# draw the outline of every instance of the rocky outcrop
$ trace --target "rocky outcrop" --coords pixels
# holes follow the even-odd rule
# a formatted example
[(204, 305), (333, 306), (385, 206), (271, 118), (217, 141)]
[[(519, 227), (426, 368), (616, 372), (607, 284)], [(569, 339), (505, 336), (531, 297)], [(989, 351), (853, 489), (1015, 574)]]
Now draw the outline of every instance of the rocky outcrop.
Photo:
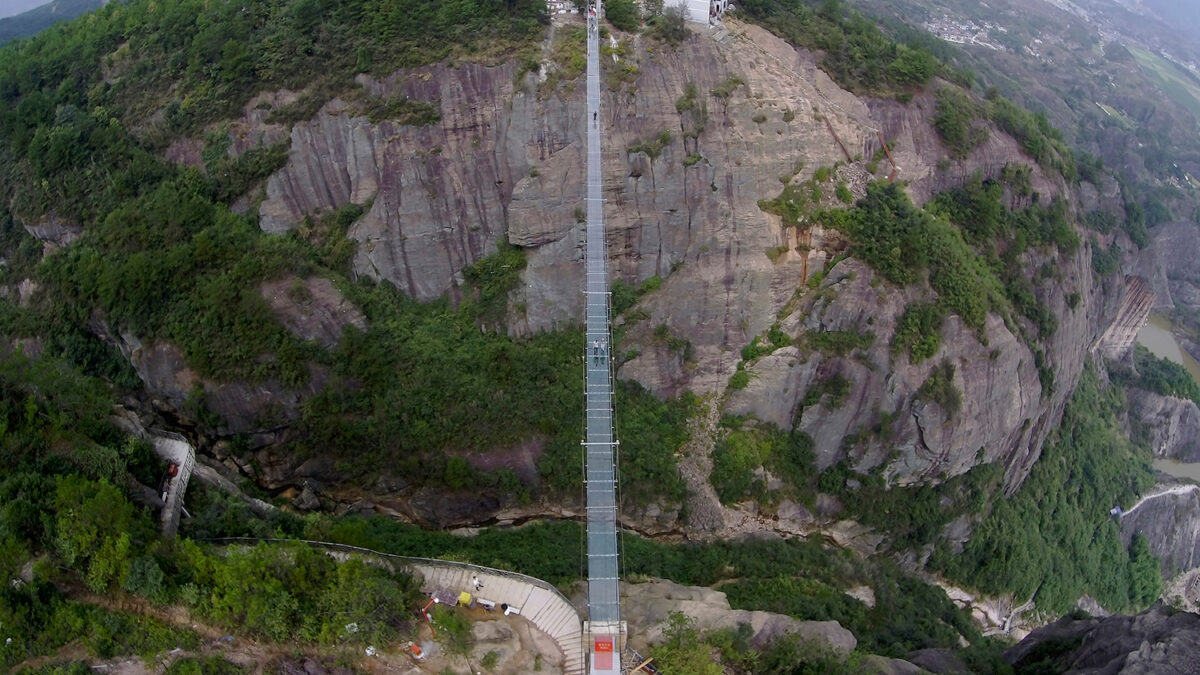
[(51, 212), (41, 218), (34, 224), (26, 224), (25, 228), (28, 233), (43, 243), (43, 254), (45, 255), (71, 244), (83, 234), (83, 227), (77, 223), (62, 218)]
[(1159, 557), (1163, 578), (1168, 578), (1200, 566), (1200, 486), (1176, 481), (1160, 472), (1158, 484), (1120, 517), (1120, 530), (1122, 539), (1127, 546), (1137, 534), (1145, 536), (1152, 552)]
[(1191, 222), (1174, 222), (1158, 225), (1150, 231), (1152, 244), (1138, 254), (1134, 262), (1137, 273), (1146, 277), (1152, 282), (1157, 298), (1155, 309), (1173, 311), (1179, 306), (1193, 312), (1200, 309), (1200, 268), (1195, 265), (1195, 251), (1200, 249), (1200, 226)]
[[(251, 98), (243, 107), (241, 116), (222, 125), (213, 125), (207, 132), (212, 133), (218, 127), (226, 131), (229, 143), (226, 153), (228, 157), (236, 157), (255, 147), (270, 145), (288, 140), (288, 130), (283, 124), (268, 121), (274, 109), (296, 102), (298, 93), (286, 90), (263, 92)], [(169, 162), (197, 168), (202, 171), (206, 170), (203, 155), (206, 140), (199, 138), (184, 137), (173, 141), (163, 154)]]
[(1004, 653), (1004, 661), (1019, 668), (1043, 662), (1040, 672), (1076, 673), (1181, 674), (1199, 672), (1195, 658), (1200, 651), (1200, 615), (1174, 611), (1159, 605), (1134, 616), (1112, 616), (1102, 619), (1079, 619), (1067, 617), (1035, 631)]
[(748, 624), (753, 631), (750, 641), (753, 646), (763, 646), (782, 634), (794, 634), (844, 653), (852, 651), (857, 643), (853, 634), (835, 621), (800, 621), (784, 615), (760, 611), (732, 610), (724, 593), (709, 588), (686, 586), (663, 580), (651, 580), (640, 584), (621, 583), (622, 617), (630, 626), (630, 642), (633, 648), (645, 653), (651, 645), (661, 644), (668, 616), (674, 612), (681, 612), (696, 623), (696, 627), (703, 631), (738, 628), (739, 624)]
[[(353, 266), (359, 275), (387, 280), (419, 300), (433, 300), (452, 288), (457, 273), (493, 249), (505, 232), (505, 210), (510, 200), (515, 170), (529, 171), (509, 164), (505, 141), (512, 116), (535, 128), (546, 126), (527, 110), (510, 111), (504, 102), (513, 97), (513, 65), (488, 67), (472, 64), (455, 69), (444, 64), (399, 73), (382, 81), (361, 78), (366, 95), (385, 98), (404, 94), (416, 100), (438, 102), (442, 121), (431, 126), (404, 126), (386, 120), (374, 125), (351, 103), (338, 99), (328, 102), (313, 120), (295, 125), (291, 131), (291, 154), (287, 165), (268, 180), (266, 201), (260, 206), (260, 225), (266, 232), (283, 232), (296, 228), (307, 214), (330, 211), (348, 203), (364, 204), (373, 199), (373, 206), (351, 229), (348, 236), (360, 242)], [(550, 115), (545, 125), (566, 117)]]
[(361, 330), (367, 327), (366, 317), (357, 307), (346, 299), (330, 280), (322, 277), (311, 277), (304, 279), (289, 276), (281, 279), (263, 282), (259, 290), (281, 324), (299, 338), (314, 341), (324, 348), (331, 349), (338, 345), (344, 328), (350, 324)]
[(1136, 437), (1140, 434), (1144, 434), (1155, 457), (1175, 459), (1184, 462), (1200, 462), (1200, 407), (1190, 400), (1165, 396), (1134, 387), (1126, 387), (1126, 394), (1132, 437)]
[[(871, 114), (871, 123), (889, 141), (891, 154), (898, 168), (896, 180), (908, 181), (908, 192), (915, 203), (922, 204), (937, 193), (960, 186), (977, 172), (986, 178), (997, 178), (1005, 165), (1016, 162), (1030, 163), (1019, 143), (993, 125), (989, 125), (988, 139), (974, 149), (966, 159), (952, 161), (937, 132), (930, 122), (936, 116), (936, 99), (933, 92), (945, 83), (936, 82), (905, 104), (892, 99), (867, 99)], [(1061, 182), (1036, 169), (1032, 175), (1032, 188), (1044, 198), (1063, 193)], [(880, 144), (872, 139), (864, 156), (870, 156)]]
[(1136, 341), (1138, 333), (1145, 323), (1156, 302), (1156, 296), (1150, 284), (1145, 278), (1136, 276), (1126, 276), (1124, 298), (1115, 318), (1103, 334), (1097, 347), (1098, 352), (1111, 359), (1119, 359), (1124, 356)]
[[(1089, 311), (1100, 313), (1103, 307), (1081, 307), (1079, 313), (1065, 312), (1055, 339), (1062, 351), (1055, 392), (1043, 393), (1030, 348), (995, 315), (988, 318), (986, 346), (954, 315), (945, 322), (939, 353), (917, 365), (890, 353), (892, 337), (907, 304), (926, 298), (915, 288), (900, 289), (877, 279), (869, 268), (852, 258), (834, 267), (816, 292), (780, 322), (782, 330), (795, 337), (810, 331), (844, 331), (875, 335), (870, 347), (842, 358), (786, 347), (749, 366), (751, 385), (729, 395), (726, 411), (733, 414), (751, 414), (788, 430), (793, 424), (813, 437), (818, 469), (847, 458), (862, 472), (887, 461), (887, 473), (900, 483), (962, 473), (979, 462), (1004, 462), (1010, 485), (1018, 484), (1037, 455), (1046, 433), (1054, 425), (1078, 374), (1079, 349), (1095, 338), (1095, 325), (1103, 322), (1099, 316), (1086, 316)], [(935, 366), (945, 360), (955, 366), (954, 384), (962, 394), (962, 409), (953, 415), (934, 402), (921, 400), (917, 393)], [(801, 407), (806, 391), (822, 381), (837, 375), (853, 383), (842, 405), (834, 407), (827, 402)], [(1100, 295), (1081, 255), (1065, 261), (1066, 284)], [(1048, 303), (1065, 303), (1060, 291), (1045, 298)], [(873, 433), (886, 414), (888, 430)], [(847, 445), (845, 437), (858, 433), (856, 442)]]
[[(603, 95), (605, 215), (613, 276), (633, 283), (657, 275), (663, 285), (640, 299), (636, 314), (646, 319), (626, 326), (620, 377), (637, 381), (660, 395), (724, 392), (744, 346), (780, 319), (793, 336), (809, 330), (870, 330), (876, 342), (856, 357), (838, 358), (786, 349), (752, 364), (750, 387), (732, 394), (723, 412), (749, 414), (787, 429), (797, 425), (814, 438), (821, 468), (846, 458), (862, 471), (886, 463), (886, 473), (900, 484), (964, 472), (979, 461), (1003, 462), (1009, 490), (1020, 483), (1061, 413), (1087, 354), (1116, 315), (1126, 289), (1121, 278), (1096, 281), (1086, 245), (1070, 255), (1028, 252), (1022, 266), (1057, 270), (1055, 283), (1038, 283), (1037, 299), (1058, 318), (1058, 330), (1039, 347), (1054, 378), (1054, 391), (1044, 391), (1032, 350), (1018, 334), (1037, 335), (992, 315), (983, 341), (953, 316), (945, 323), (940, 353), (922, 364), (909, 364), (888, 351), (898, 316), (922, 291), (870, 285), (874, 274), (853, 260), (840, 263), (817, 292), (782, 312), (810, 274), (846, 245), (837, 234), (812, 228), (802, 236), (757, 205), (778, 195), (782, 182), (808, 179), (819, 168), (874, 153), (880, 134), (893, 141), (891, 151), (917, 203), (979, 171), (991, 176), (1013, 161), (1032, 165), (1034, 189), (1045, 199), (1065, 195), (1062, 180), (1041, 171), (1013, 139), (995, 129), (970, 159), (944, 167), (945, 150), (930, 123), (933, 95), (920, 93), (911, 103), (865, 101), (838, 87), (816, 65), (815, 57), (754, 26), (733, 24), (733, 37), (719, 42), (697, 32), (677, 50), (634, 46), (623, 58), (637, 61), (636, 96), (614, 77)], [(509, 331), (528, 334), (579, 321), (582, 308), (581, 232), (574, 213), (581, 206), (585, 115), (582, 87), (565, 87), (545, 98), (514, 76), (513, 66), (443, 65), (400, 71), (385, 79), (360, 78), (363, 96), (437, 102), (441, 120), (423, 127), (370, 122), (351, 101), (332, 100), (313, 119), (292, 127), (290, 161), (269, 180), (259, 223), (269, 233), (296, 229), (307, 215), (371, 201), (371, 207), (348, 232), (359, 244), (353, 267), (358, 275), (388, 281), (422, 301), (457, 292), (463, 268), (491, 251), (502, 237), (527, 250), (523, 282), (510, 296)], [(963, 408), (956, 416), (915, 395), (935, 364), (945, 360), (956, 366), (955, 384), (963, 393)], [(835, 374), (854, 382), (846, 403), (836, 410), (799, 405), (812, 385)], [(838, 178), (859, 189), (866, 172), (858, 165), (839, 169)], [(711, 92), (732, 77), (743, 82), (725, 99)], [(671, 138), (654, 151), (634, 150), (664, 132)], [(662, 339), (663, 331), (690, 344), (685, 351)], [(1099, 190), (1084, 201), (1101, 205), (1110, 197)], [(871, 434), (886, 414), (888, 434)]]
[(278, 440), (273, 433), (300, 419), (300, 403), (322, 390), (330, 374), (326, 367), (310, 363), (308, 382), (302, 387), (288, 387), (273, 379), (253, 383), (245, 381), (219, 382), (203, 378), (188, 365), (180, 348), (168, 341), (157, 339), (145, 344), (141, 339), (129, 332), (115, 334), (100, 317), (96, 316), (88, 323), (93, 332), (120, 350), (140, 378), (156, 409), (173, 417), (196, 423), (195, 416), (202, 406), (218, 416), (220, 421), (216, 431), (222, 435), (251, 434), (253, 443), (260, 444)]

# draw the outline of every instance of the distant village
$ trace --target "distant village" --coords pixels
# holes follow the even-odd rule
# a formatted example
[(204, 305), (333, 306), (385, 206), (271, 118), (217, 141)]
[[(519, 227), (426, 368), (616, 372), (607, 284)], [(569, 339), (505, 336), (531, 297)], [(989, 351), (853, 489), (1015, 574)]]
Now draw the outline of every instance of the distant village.
[(1008, 32), (1005, 27), (985, 21), (981, 26), (970, 20), (954, 19), (946, 16), (925, 23), (924, 28), (941, 39), (951, 43), (979, 45), (994, 50), (1002, 50), (1004, 47), (989, 41), (989, 31)]

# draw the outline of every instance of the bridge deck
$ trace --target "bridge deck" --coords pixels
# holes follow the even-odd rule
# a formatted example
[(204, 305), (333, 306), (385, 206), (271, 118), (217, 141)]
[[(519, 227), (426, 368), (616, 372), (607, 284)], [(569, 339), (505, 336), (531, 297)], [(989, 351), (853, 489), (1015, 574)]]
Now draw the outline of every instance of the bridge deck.
[[(620, 626), (616, 480), (617, 476), (617, 445), (613, 427), (610, 306), (608, 290), (602, 190), (600, 109), (600, 76), (597, 19), (594, 14), (588, 17), (587, 92), (587, 120), (586, 268), (586, 440), (584, 444), (586, 460), (588, 599), (589, 626)], [(607, 652), (595, 651), (590, 664), (592, 673), (620, 672), (619, 652), (610, 640)], [(602, 639), (594, 628), (592, 637), (600, 643)]]

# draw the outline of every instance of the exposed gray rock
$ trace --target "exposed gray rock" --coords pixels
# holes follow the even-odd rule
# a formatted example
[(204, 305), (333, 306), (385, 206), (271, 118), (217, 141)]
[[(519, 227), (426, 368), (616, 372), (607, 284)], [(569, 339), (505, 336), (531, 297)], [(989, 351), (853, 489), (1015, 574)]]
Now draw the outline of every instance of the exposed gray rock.
[(1150, 284), (1145, 278), (1138, 276), (1125, 276), (1126, 290), (1121, 306), (1116, 316), (1101, 337), (1097, 349), (1109, 359), (1119, 359), (1128, 352), (1136, 340), (1139, 331), (1144, 326), (1156, 299)]
[(1007, 663), (1019, 666), (1029, 665), (1036, 658), (1038, 647), (1057, 644), (1070, 649), (1046, 665), (1061, 673), (1102, 673), (1184, 675), (1200, 673), (1200, 663), (1195, 658), (1200, 652), (1200, 616), (1185, 612), (1176, 612), (1159, 605), (1134, 616), (1115, 615), (1104, 619), (1075, 619), (1068, 617), (1034, 631), (1015, 646), (1005, 651), (1004, 659)]
[(908, 655), (907, 661), (926, 671), (942, 675), (965, 675), (971, 672), (961, 660), (951, 652), (943, 649), (922, 649)]
[(299, 510), (304, 511), (310, 511), (320, 508), (321, 504), (320, 499), (312, 486), (306, 483), (298, 496), (292, 500), (292, 505)]
[(1149, 436), (1150, 448), (1156, 457), (1170, 458), (1185, 462), (1200, 462), (1200, 408), (1193, 401), (1172, 397), (1164, 396), (1134, 387), (1127, 387), (1126, 393), (1129, 409), (1129, 417), (1135, 428), (1143, 429)]
[(1157, 298), (1155, 308), (1164, 311), (1174, 311), (1178, 305), (1193, 312), (1200, 309), (1200, 267), (1196, 267), (1194, 252), (1200, 249), (1200, 227), (1191, 222), (1174, 222), (1161, 224), (1150, 230), (1152, 244), (1137, 255), (1135, 264), (1139, 274), (1145, 275), (1154, 286)]
[[(221, 418), (222, 423), (217, 432), (224, 434), (268, 434), (299, 419), (301, 402), (322, 390), (328, 378), (328, 368), (310, 363), (308, 383), (302, 388), (287, 387), (275, 380), (252, 383), (243, 381), (217, 382), (203, 378), (187, 364), (182, 352), (176, 345), (164, 340), (155, 340), (147, 344), (128, 331), (115, 336), (101, 317), (93, 316), (88, 326), (104, 340), (117, 347), (130, 363), (159, 408), (186, 417), (193, 414), (195, 390), (203, 393), (203, 405)], [(252, 445), (259, 445), (269, 439), (252, 439)]]
[(879, 675), (915, 675), (926, 672), (920, 667), (908, 661), (871, 654), (866, 656), (863, 661), (866, 673), (875, 673)]
[(783, 634), (794, 634), (841, 652), (851, 652), (857, 644), (853, 634), (834, 621), (800, 621), (783, 615), (760, 611), (732, 610), (724, 593), (709, 588), (685, 586), (664, 580), (654, 580), (643, 583), (632, 584), (621, 582), (622, 617), (629, 623), (631, 644), (640, 651), (647, 651), (648, 647), (661, 642), (667, 618), (672, 612), (681, 612), (694, 621), (700, 630), (735, 629), (741, 624), (748, 624), (752, 630), (751, 644), (762, 645)]
[(59, 248), (66, 247), (83, 234), (83, 227), (77, 223), (62, 218), (52, 212), (42, 217), (36, 224), (25, 225), (25, 229), (34, 237), (53, 248)]
[(1120, 530), (1123, 542), (1128, 545), (1137, 533), (1145, 536), (1152, 552), (1160, 558), (1162, 574), (1164, 579), (1200, 566), (1200, 486), (1188, 483), (1181, 483), (1160, 472), (1158, 484), (1123, 515), (1120, 521)]
[(330, 280), (323, 277), (310, 277), (306, 279), (290, 276), (281, 279), (263, 282), (260, 288), (261, 295), (268, 303), (279, 321), (291, 332), (302, 339), (315, 341), (326, 349), (332, 349), (339, 344), (344, 326), (352, 325), (361, 330), (367, 327), (367, 319), (357, 307), (346, 299)]
[(422, 487), (415, 491), (404, 505), (409, 516), (420, 523), (437, 528), (445, 528), (473, 524), (486, 520), (495, 514), (501, 507), (501, 500), (493, 495), (477, 492), (462, 492), (452, 493), (428, 487)]

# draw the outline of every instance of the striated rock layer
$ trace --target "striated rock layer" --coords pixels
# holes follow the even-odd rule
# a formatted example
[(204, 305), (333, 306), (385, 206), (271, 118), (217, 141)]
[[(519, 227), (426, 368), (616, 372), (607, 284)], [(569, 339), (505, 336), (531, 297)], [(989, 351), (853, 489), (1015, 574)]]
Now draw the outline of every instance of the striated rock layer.
[(1101, 338), (1098, 349), (1106, 358), (1119, 359), (1134, 345), (1138, 333), (1146, 321), (1156, 301), (1156, 296), (1149, 282), (1145, 278), (1137, 276), (1125, 276), (1126, 287), (1124, 299), (1116, 316)]
[[(806, 180), (819, 168), (874, 153), (880, 135), (889, 139), (900, 177), (918, 203), (978, 172), (994, 177), (1008, 162), (1031, 164), (1034, 188), (1046, 199), (1059, 195), (1075, 199), (1058, 177), (1044, 174), (1013, 139), (996, 129), (968, 161), (938, 164), (947, 155), (929, 121), (935, 104), (931, 93), (920, 94), (909, 104), (861, 99), (841, 89), (816, 67), (814, 57), (754, 26), (734, 25), (735, 37), (718, 42), (696, 33), (677, 50), (633, 46), (638, 75), (633, 83), (610, 82), (601, 111), (608, 143), (603, 156), (610, 260), (616, 276), (633, 283), (658, 275), (665, 282), (636, 308), (647, 320), (627, 327), (625, 350), (633, 356), (618, 372), (662, 395), (723, 392), (744, 347), (778, 320), (793, 335), (810, 330), (870, 330), (875, 344), (858, 357), (834, 358), (784, 349), (753, 364), (751, 386), (731, 394), (723, 412), (748, 414), (790, 430), (796, 424), (815, 439), (819, 468), (846, 458), (861, 470), (887, 463), (887, 474), (904, 483), (960, 473), (982, 461), (1002, 461), (1010, 490), (1023, 479), (1074, 387), (1081, 365), (1128, 296), (1127, 319), (1143, 312), (1143, 286), (1129, 290), (1120, 278), (1096, 281), (1087, 245), (1068, 257), (1028, 252), (1026, 269), (1056, 269), (1056, 282), (1038, 284), (1037, 296), (1060, 321), (1042, 349), (1054, 377), (1053, 391), (1043, 390), (1031, 348), (1001, 318), (991, 316), (983, 342), (953, 316), (946, 322), (938, 355), (921, 364), (909, 364), (887, 350), (899, 316), (920, 293), (878, 282), (870, 270), (851, 259), (836, 266), (816, 294), (778, 316), (810, 274), (846, 245), (833, 233), (789, 229), (757, 205), (778, 195), (785, 180)], [(581, 237), (574, 213), (582, 205), (585, 117), (582, 88), (568, 85), (546, 99), (515, 79), (513, 66), (438, 65), (395, 73), (384, 80), (359, 79), (368, 95), (438, 101), (441, 121), (420, 127), (371, 122), (346, 101), (332, 100), (311, 120), (292, 127), (290, 160), (268, 183), (260, 224), (271, 233), (297, 228), (308, 214), (372, 202), (348, 234), (359, 242), (355, 273), (387, 281), (420, 300), (457, 292), (463, 267), (492, 251), (502, 237), (528, 250), (523, 284), (510, 299), (509, 331), (522, 335), (577, 323), (582, 313)], [(964, 404), (956, 417), (915, 395), (934, 365), (945, 360), (954, 365)], [(847, 403), (836, 410), (799, 406), (810, 386), (836, 373), (854, 382)], [(836, 173), (860, 195), (866, 172), (850, 165)], [(691, 343), (686, 355), (663, 346), (662, 330)], [(629, 150), (664, 133), (671, 137), (658, 153)], [(733, 75), (742, 82), (727, 99), (709, 93)], [(859, 433), (877, 426), (888, 415), (891, 438)], [(1082, 207), (1104, 206), (1110, 189), (1090, 195)], [(691, 111), (677, 105), (691, 86), (697, 94)]]

